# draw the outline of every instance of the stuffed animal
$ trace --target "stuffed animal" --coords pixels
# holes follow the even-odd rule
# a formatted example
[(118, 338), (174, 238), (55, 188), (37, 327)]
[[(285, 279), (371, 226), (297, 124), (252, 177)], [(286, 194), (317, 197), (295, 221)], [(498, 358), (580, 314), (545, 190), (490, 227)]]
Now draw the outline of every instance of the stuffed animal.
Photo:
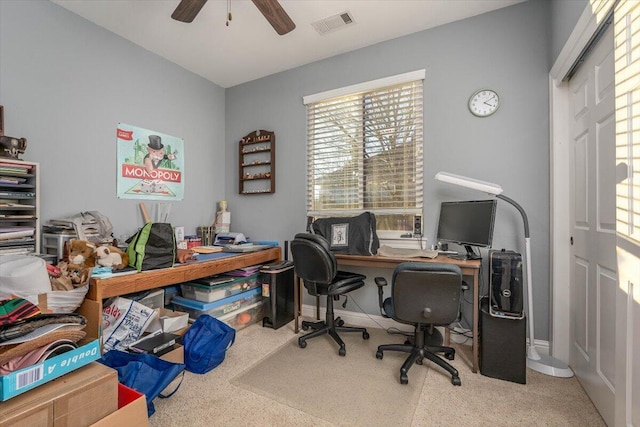
[(96, 261), (98, 265), (106, 267), (112, 267), (113, 271), (125, 268), (129, 263), (129, 259), (127, 254), (115, 246), (107, 245), (96, 247)]
[(71, 239), (68, 243), (65, 243), (65, 253), (68, 253), (67, 259), (70, 265), (73, 269), (82, 268), (88, 268), (95, 267), (96, 263), (96, 257), (95, 253), (96, 245), (93, 243), (88, 241), (75, 239)]
[(81, 268), (74, 264), (70, 264), (66, 261), (61, 261), (57, 266), (55, 271), (49, 273), (52, 290), (57, 291), (64, 291), (73, 290), (74, 288), (86, 285), (89, 279), (91, 271), (91, 268)]

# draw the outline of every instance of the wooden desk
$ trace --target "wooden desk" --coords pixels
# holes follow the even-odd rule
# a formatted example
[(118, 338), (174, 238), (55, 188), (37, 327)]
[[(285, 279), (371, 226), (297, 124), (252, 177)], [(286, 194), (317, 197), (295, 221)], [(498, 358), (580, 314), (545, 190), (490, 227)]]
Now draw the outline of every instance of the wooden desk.
[[(478, 333), (479, 311), (479, 279), (481, 264), (481, 260), (472, 260), (468, 261), (451, 259), (444, 255), (440, 255), (436, 258), (432, 259), (424, 258), (413, 258), (387, 257), (376, 255), (372, 256), (358, 255), (346, 255), (336, 254), (335, 256), (339, 266), (353, 266), (371, 268), (384, 268), (393, 269), (399, 264), (405, 262), (439, 262), (456, 265), (461, 268), (463, 275), (473, 276), (473, 315), (472, 336), (473, 342), (472, 372), (477, 374), (478, 368)], [(450, 339), (450, 332), (448, 328), (445, 328), (445, 339), (448, 346)], [(296, 310), (295, 323), (296, 333), (298, 326), (298, 313)], [(294, 294), (299, 293), (299, 286), (295, 286)]]
[(177, 265), (171, 268), (145, 271), (137, 273), (107, 278), (92, 278), (86, 298), (97, 302), (102, 313), (102, 299), (168, 286), (218, 274), (244, 267), (281, 261), (281, 247), (275, 247), (264, 250), (205, 261), (193, 262)]

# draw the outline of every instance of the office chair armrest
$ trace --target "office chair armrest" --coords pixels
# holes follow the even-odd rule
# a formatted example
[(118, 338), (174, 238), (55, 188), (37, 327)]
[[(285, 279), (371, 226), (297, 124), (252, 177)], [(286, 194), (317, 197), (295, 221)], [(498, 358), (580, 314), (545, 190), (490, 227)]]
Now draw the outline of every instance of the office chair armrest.
[(387, 286), (387, 280), (383, 277), (375, 277), (374, 280), (378, 288), (378, 293), (379, 305), (382, 317), (389, 317), (384, 313), (383, 306), (383, 286)]
[(377, 286), (380, 288), (383, 286), (387, 286), (387, 280), (383, 277), (376, 277), (374, 280)]

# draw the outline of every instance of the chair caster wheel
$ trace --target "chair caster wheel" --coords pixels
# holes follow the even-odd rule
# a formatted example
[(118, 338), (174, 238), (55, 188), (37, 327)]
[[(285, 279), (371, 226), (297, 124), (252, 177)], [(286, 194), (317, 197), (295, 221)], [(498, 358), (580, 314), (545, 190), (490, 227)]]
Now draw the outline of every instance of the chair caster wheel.
[(306, 341), (299, 340), (299, 347), (302, 348), (306, 348), (307, 344)]
[(415, 363), (418, 365), (422, 365), (423, 363), (423, 358), (418, 358)]
[(404, 343), (404, 345), (412, 345), (411, 341), (409, 340), (405, 340)]
[(379, 350), (376, 353), (376, 358), (381, 360), (382, 358), (383, 360), (383, 352)]
[(344, 325), (345, 323), (342, 319), (338, 318), (337, 320), (336, 318), (336, 325), (340, 327)]
[(459, 377), (452, 377), (452, 379), (451, 381), (454, 386), (461, 386), (461, 381)]
[(400, 383), (404, 385), (408, 384), (408, 376), (406, 375), (401, 374), (400, 377)]
[(366, 330), (362, 335), (365, 340), (369, 339), (370, 337), (369, 333)]
[(302, 324), (301, 328), (304, 332), (305, 331), (309, 330), (310, 327), (308, 325), (304, 324)]
[(444, 355), (447, 360), (454, 360), (455, 358), (455, 353), (445, 353)]
[(341, 356), (345, 356), (346, 355), (346, 351), (345, 347), (340, 347), (339, 351), (339, 355)]

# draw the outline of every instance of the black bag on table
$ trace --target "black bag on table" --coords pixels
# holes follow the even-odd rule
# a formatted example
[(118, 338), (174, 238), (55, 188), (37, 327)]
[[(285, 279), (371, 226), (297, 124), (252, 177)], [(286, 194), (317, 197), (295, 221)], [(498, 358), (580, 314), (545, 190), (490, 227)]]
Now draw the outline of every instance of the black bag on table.
[(311, 225), (311, 232), (322, 236), (329, 241), (331, 251), (338, 254), (367, 255), (375, 255), (380, 245), (376, 230), (376, 222), (375, 215), (370, 212), (366, 212), (354, 217), (340, 217), (320, 218), (315, 220)]
[(177, 257), (177, 246), (173, 226), (168, 223), (153, 223), (151, 222), (146, 224), (133, 236), (128, 241), (128, 246), (126, 251), (129, 258), (129, 265), (140, 271), (173, 267), (175, 261)]

